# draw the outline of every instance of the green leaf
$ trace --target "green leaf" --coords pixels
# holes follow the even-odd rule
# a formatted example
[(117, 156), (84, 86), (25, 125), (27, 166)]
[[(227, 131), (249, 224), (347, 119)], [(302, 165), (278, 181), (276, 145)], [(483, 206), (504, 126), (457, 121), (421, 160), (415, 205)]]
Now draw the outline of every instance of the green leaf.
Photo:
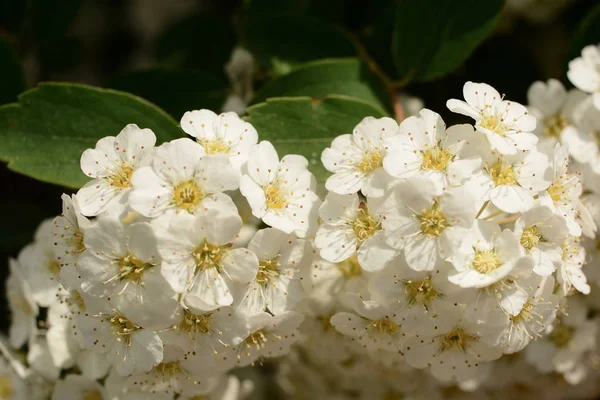
[(53, 83), (46, 83), (19, 95), (19, 103), (0, 106), (0, 160), (7, 162), (10, 169), (39, 180), (77, 189), (89, 180), (80, 170), (80, 155), (85, 149), (94, 147), (97, 140), (103, 137), (117, 135), (123, 127), (130, 123), (138, 124), (142, 128), (149, 128), (153, 130), (159, 143), (183, 136), (175, 120), (158, 107), (140, 98), (127, 93), (75, 84)]
[(272, 142), (281, 157), (286, 154), (301, 154), (309, 160), (309, 167), (319, 181), (324, 181), (330, 173), (321, 164), (321, 154), (324, 149), (329, 146), (334, 138), (339, 135), (352, 132), (353, 128), (366, 116), (383, 117), (385, 115), (380, 108), (355, 98), (339, 95), (331, 95), (322, 100), (315, 100), (308, 97), (292, 97), (272, 98), (263, 103), (248, 107), (246, 120), (258, 130), (260, 140), (268, 140)]
[(114, 77), (104, 86), (124, 91), (140, 96), (156, 104), (166, 111), (178, 121), (186, 111), (207, 108), (219, 112), (228, 94), (228, 84), (224, 81), (207, 72), (196, 70), (174, 70), (157, 68), (145, 70), (127, 72)]
[(2, 88), (0, 91), (0, 104), (3, 104), (16, 101), (18, 94), (22, 92), (25, 88), (24, 74), (19, 60), (16, 53), (11, 45), (6, 41), (0, 40), (0, 75), (2, 78)]
[(260, 64), (272, 69), (278, 65), (294, 66), (301, 63), (322, 58), (355, 56), (356, 52), (354, 45), (346, 32), (332, 24), (323, 22), (313, 17), (281, 14), (262, 14), (258, 15), (248, 15), (241, 19), (241, 36), (245, 46), (256, 58)]
[(260, 103), (271, 97), (309, 96), (315, 98), (321, 98), (334, 94), (351, 96), (372, 104), (380, 108), (392, 111), (393, 107), (390, 96), (377, 76), (369, 70), (367, 66), (359, 60), (354, 58), (347, 59), (327, 59), (314, 61), (301, 65), (288, 74), (274, 79), (268, 83), (256, 93), (252, 103)]
[(500, 0), (464, 0), (460, 1), (450, 0), (398, 0), (396, 8), (396, 17), (392, 41), (392, 55), (399, 77), (406, 80), (429, 81), (442, 77), (457, 68), (492, 31), (498, 18), (504, 2)]
[(581, 56), (581, 50), (588, 45), (597, 45), (600, 41), (600, 2), (584, 17), (578, 25), (572, 37), (568, 53), (568, 61)]
[(205, 70), (224, 77), (224, 66), (229, 59), (237, 40), (235, 32), (229, 20), (217, 15), (203, 14), (193, 14), (169, 27), (159, 40), (157, 50), (157, 57), (160, 63), (164, 66)]

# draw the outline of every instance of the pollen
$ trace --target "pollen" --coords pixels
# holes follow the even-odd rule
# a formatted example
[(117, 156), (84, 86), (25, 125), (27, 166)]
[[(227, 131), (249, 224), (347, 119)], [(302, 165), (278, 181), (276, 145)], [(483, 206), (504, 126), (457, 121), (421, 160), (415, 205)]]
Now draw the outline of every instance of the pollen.
[(365, 173), (369, 173), (382, 166), (384, 155), (382, 150), (378, 147), (366, 150), (363, 153), (362, 159), (360, 161), (357, 165), (357, 167), (361, 172)]
[(544, 121), (544, 134), (549, 137), (558, 137), (563, 130), (568, 126), (568, 122), (565, 116), (559, 113), (557, 113), (547, 117)]
[(266, 285), (270, 283), (274, 283), (279, 275), (280, 260), (280, 256), (279, 254), (271, 259), (262, 261), (259, 262), (259, 268), (256, 277), (257, 282), (263, 285)]
[(533, 306), (531, 303), (527, 302), (523, 305), (523, 307), (519, 313), (519, 314), (510, 317), (513, 323), (526, 322), (533, 320), (534, 316), (532, 312)]
[(226, 143), (222, 137), (218, 137), (211, 139), (198, 139), (198, 143), (203, 146), (206, 154), (217, 154), (221, 153), (225, 154), (229, 154), (231, 149), (228, 143)]
[(517, 184), (516, 174), (512, 166), (508, 164), (501, 161), (499, 161), (489, 167), (488, 166), (488, 171), (493, 181), (496, 186), (505, 185), (512, 185)]
[(409, 305), (419, 304), (425, 306), (435, 299), (442, 295), (434, 288), (431, 277), (427, 276), (422, 280), (415, 280), (417, 281), (410, 280), (404, 281), (405, 289), (405, 293), (407, 296)]
[(502, 136), (507, 129), (503, 117), (499, 114), (489, 114), (484, 112), (483, 116), (479, 124), (483, 129), (489, 130)]
[(134, 167), (127, 163), (123, 163), (112, 170), (110, 175), (107, 178), (109, 184), (114, 187), (122, 189), (127, 188), (131, 186), (131, 177), (135, 169)]
[(547, 191), (549, 195), (554, 202), (558, 202), (562, 200), (566, 191), (562, 184), (555, 182), (547, 189)]
[(177, 207), (191, 213), (195, 210), (198, 204), (205, 196), (205, 195), (193, 179), (175, 184), (172, 199), (173, 204)]
[(263, 348), (268, 341), (267, 336), (267, 332), (263, 330), (257, 330), (249, 335), (243, 342), (246, 346), (248, 348), (256, 347), (258, 351)]
[(192, 253), (192, 255), (196, 263), (196, 268), (194, 273), (197, 274), (201, 270), (212, 268), (215, 268), (219, 269), (221, 265), (223, 257), (230, 245), (223, 246), (209, 243), (205, 241), (197, 247)]
[(164, 362), (157, 365), (154, 370), (159, 374), (163, 376), (169, 376), (169, 377), (177, 374), (183, 371), (178, 361), (170, 362)]
[(143, 273), (154, 265), (144, 262), (138, 258), (131, 254), (126, 255), (118, 260), (119, 268), (119, 280), (127, 280), (133, 283), (138, 284), (142, 283)]
[(538, 227), (535, 225), (524, 229), (520, 239), (520, 243), (525, 249), (530, 250), (536, 246), (540, 242), (544, 241)]
[(423, 160), (422, 158), (421, 169), (428, 170), (445, 171), (453, 158), (453, 154), (441, 148), (436, 146), (435, 148), (428, 150), (422, 152)]
[(495, 270), (501, 266), (501, 262), (498, 257), (495, 250), (477, 250), (476, 248), (474, 258), (472, 262), (472, 266), (478, 273), (486, 274)]
[(365, 240), (373, 236), (376, 231), (381, 230), (381, 224), (373, 218), (370, 214), (366, 203), (361, 202), (358, 209), (358, 214), (355, 220), (351, 222), (352, 228), (358, 240), (358, 245)]
[(277, 182), (271, 182), (264, 190), (266, 202), (267, 209), (282, 209), (286, 207), (288, 203), (280, 184)]
[(422, 214), (418, 215), (417, 218), (420, 224), (421, 233), (430, 237), (435, 236), (439, 236), (449, 225), (439, 205), (436, 201), (430, 210), (423, 210)]
[(386, 334), (392, 334), (396, 333), (399, 329), (400, 328), (398, 324), (397, 324), (393, 321), (389, 319), (383, 319), (381, 320), (373, 321), (370, 326), (371, 330), (375, 330)]
[(210, 332), (212, 325), (212, 318), (211, 320), (212, 313), (208, 313), (199, 315), (193, 314), (190, 310), (186, 309), (184, 311), (184, 318), (182, 322), (176, 328), (186, 332), (195, 333), (206, 333)]
[(471, 342), (477, 339), (476, 336), (466, 333), (462, 328), (456, 328), (449, 332), (441, 338), (441, 351), (444, 351), (454, 349), (464, 352), (470, 345)]

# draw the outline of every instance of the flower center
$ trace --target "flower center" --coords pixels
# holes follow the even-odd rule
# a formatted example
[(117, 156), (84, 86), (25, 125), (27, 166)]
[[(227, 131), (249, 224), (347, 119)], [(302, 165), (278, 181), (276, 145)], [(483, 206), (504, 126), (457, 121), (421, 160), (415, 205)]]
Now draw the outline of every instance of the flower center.
[(12, 380), (10, 376), (4, 375), (0, 377), (0, 399), (11, 399), (13, 398), (14, 390)]
[(125, 317), (119, 314), (111, 316), (110, 321), (114, 329), (117, 336), (117, 341), (121, 343), (121, 337), (124, 336), (128, 342), (130, 336), (136, 328), (134, 324)]
[(208, 333), (212, 326), (212, 321), (211, 319), (212, 313), (203, 314), (199, 315), (193, 314), (190, 310), (184, 309), (184, 318), (182, 322), (177, 326), (177, 329), (181, 329), (183, 331), (193, 333)]
[(488, 166), (488, 171), (493, 181), (496, 186), (505, 185), (513, 185), (517, 183), (516, 176), (515, 172), (512, 166), (503, 162), (499, 161), (498, 162), (489, 167)]
[(278, 269), (281, 265), (279, 261), (281, 256), (279, 254), (271, 259), (262, 261), (259, 262), (259, 268), (256, 277), (257, 282), (263, 285), (266, 285), (270, 283), (274, 283), (279, 275)]
[(205, 196), (205, 195), (193, 179), (187, 181), (181, 182), (175, 185), (172, 200), (175, 206), (188, 212), (191, 213), (195, 210), (198, 204)]
[(229, 144), (224, 141), (223, 138), (217, 137), (213, 139), (198, 139), (198, 143), (202, 145), (207, 155), (208, 154), (215, 154), (222, 153), (227, 154), (231, 151)]
[(578, 239), (575, 237), (567, 237), (561, 245), (561, 247), (563, 254), (562, 260), (565, 262), (571, 261), (571, 258), (575, 258), (579, 255), (581, 250), (578, 244)]
[(472, 267), (479, 273), (486, 274), (495, 270), (502, 265), (497, 255), (495, 250), (479, 250), (475, 249), (475, 255), (472, 263)]
[(135, 284), (139, 284), (142, 282), (142, 278), (143, 272), (154, 266), (153, 264), (144, 262), (139, 259), (131, 254), (127, 254), (127, 255), (118, 260), (119, 268), (119, 280), (128, 280)]
[(566, 191), (564, 187), (560, 184), (555, 182), (547, 189), (547, 191), (549, 195), (554, 202), (558, 202), (562, 200), (563, 199), (563, 195)]
[(524, 322), (528, 322), (532, 320), (534, 316), (532, 312), (533, 306), (531, 303), (527, 302), (523, 305), (523, 307), (519, 313), (519, 314), (510, 317), (511, 321), (514, 323)]
[[(69, 254), (77, 254), (82, 252), (85, 251), (84, 238), (84, 233), (78, 230), (69, 238), (65, 241), (74, 249), (68, 251)], [(66, 230), (69, 227), (65, 227)]]
[(435, 147), (435, 148), (422, 152), (423, 158), (421, 165), (421, 169), (430, 170), (445, 171), (447, 167), (453, 158), (453, 154), (445, 150), (440, 147)]
[(554, 114), (548, 117), (544, 120), (544, 132), (546, 136), (551, 137), (558, 137), (561, 132), (568, 126), (568, 122), (565, 116), (559, 113)]
[(418, 215), (417, 218), (419, 220), (420, 224), (421, 233), (430, 236), (439, 236), (449, 224), (440, 208), (439, 204), (435, 202), (431, 209), (422, 211), (422, 214)]
[(155, 367), (155, 371), (164, 376), (172, 376), (182, 372), (182, 369), (178, 361), (175, 361), (171, 362), (164, 362), (159, 364)]
[(377, 330), (382, 333), (387, 334), (393, 334), (399, 330), (399, 326), (394, 322), (388, 319), (384, 319), (380, 320), (374, 321), (371, 324), (371, 330)]
[(338, 268), (346, 278), (348, 278), (362, 275), (362, 270), (358, 262), (356, 253), (347, 259), (336, 264)]
[(575, 331), (575, 329), (569, 326), (562, 324), (558, 324), (552, 331), (550, 334), (550, 340), (556, 347), (561, 348), (566, 347), (571, 341)]
[(377, 147), (375, 148), (364, 151), (361, 161), (357, 164), (357, 168), (364, 173), (369, 173), (382, 166), (384, 156), (382, 150)]
[[(103, 400), (103, 397), (101, 393), (97, 391), (87, 391), (83, 393), (83, 400)], [(0, 397), (0, 398), (4, 398), (5, 397)]]
[(267, 209), (281, 209), (287, 207), (288, 203), (286, 197), (283, 192), (280, 186), (279, 182), (270, 182), (264, 190), (266, 202)]
[(60, 264), (52, 254), (46, 265), (47, 268), (53, 276), (58, 276), (60, 273), (61, 266)]
[(352, 223), (352, 228), (358, 240), (357, 247), (361, 244), (360, 243), (372, 236), (376, 231), (381, 229), (381, 224), (373, 218), (370, 214), (366, 203), (361, 202), (358, 209), (358, 214), (356, 218)]
[(196, 263), (196, 268), (194, 274), (196, 274), (201, 270), (212, 268), (220, 268), (222, 259), (226, 253), (226, 251), (231, 245), (222, 246), (209, 243), (205, 241), (192, 252), (192, 255)]
[(131, 186), (130, 180), (135, 168), (127, 163), (124, 163), (112, 169), (111, 174), (107, 178), (108, 182), (111, 186), (123, 189)]
[(258, 330), (248, 336), (243, 342), (246, 346), (248, 348), (256, 347), (257, 351), (258, 350), (262, 349), (268, 341), (266, 336), (267, 332), (263, 330)]
[(460, 328), (455, 328), (442, 337), (441, 342), (441, 351), (453, 349), (459, 350), (464, 352), (469, 346), (472, 341), (478, 339), (473, 335), (469, 334), (465, 332)]
[(484, 113), (481, 120), (479, 124), (483, 129), (489, 130), (497, 134), (501, 135), (505, 132), (507, 128), (504, 122), (503, 117), (499, 114), (492, 114)]
[(432, 301), (442, 295), (435, 290), (432, 282), (431, 277), (428, 276), (421, 280), (414, 281), (410, 280), (404, 281), (405, 289), (405, 293), (409, 298), (408, 302), (411, 306), (415, 304), (420, 304), (426, 306)]
[(536, 246), (540, 242), (545, 242), (537, 226), (535, 225), (524, 229), (520, 239), (520, 243), (525, 249), (530, 250)]

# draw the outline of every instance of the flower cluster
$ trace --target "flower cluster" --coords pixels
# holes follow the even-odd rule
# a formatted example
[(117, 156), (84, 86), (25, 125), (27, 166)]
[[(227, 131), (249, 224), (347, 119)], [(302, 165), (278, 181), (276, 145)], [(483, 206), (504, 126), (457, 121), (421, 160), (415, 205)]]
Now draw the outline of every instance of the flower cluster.
[[(278, 356), (275, 379), (287, 398), (352, 399), (507, 397), (578, 398), (598, 394), (597, 350), (600, 268), (595, 224), (600, 223), (600, 85), (600, 48), (590, 47), (570, 64), (569, 79), (579, 88), (568, 91), (558, 81), (536, 82), (530, 87), (528, 107), (508, 100), (488, 84), (466, 82), (462, 100), (448, 100), (448, 109), (473, 121), (447, 127), (441, 116), (428, 108), (398, 123), (392, 119), (365, 117), (351, 133), (338, 136), (322, 154), (322, 163), (330, 172), (322, 202), (306, 159), (296, 154), (280, 157), (270, 142), (259, 140), (256, 129), (231, 111), (218, 115), (208, 110), (187, 111), (179, 124), (188, 137), (157, 145), (153, 131), (129, 124), (115, 137), (105, 137), (81, 156), (81, 169), (91, 180), (73, 196), (63, 195), (63, 214), (40, 225), (34, 240), (11, 262), (7, 290), (13, 320), (7, 343), (0, 343), (6, 362), (0, 365), (0, 394), (9, 390), (13, 398), (146, 399), (243, 399), (252, 391), (252, 383), (236, 377), (241, 368), (269, 363)], [(16, 351), (27, 343), (27, 358), (22, 361)]]

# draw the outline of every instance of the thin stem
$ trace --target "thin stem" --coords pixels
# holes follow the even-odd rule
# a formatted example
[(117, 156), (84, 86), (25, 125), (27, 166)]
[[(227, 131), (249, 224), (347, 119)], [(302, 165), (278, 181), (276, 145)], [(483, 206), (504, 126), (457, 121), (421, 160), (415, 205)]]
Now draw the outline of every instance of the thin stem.
[(4, 334), (0, 333), (0, 352), (9, 363), (14, 371), (22, 379), (27, 378), (31, 373), (21, 362), (16, 359), (10, 350), (10, 346), (7, 338)]
[(489, 200), (485, 201), (480, 209), (477, 214), (475, 218), (475, 219), (479, 218), (479, 217), (483, 212), (486, 208), (489, 203)]

